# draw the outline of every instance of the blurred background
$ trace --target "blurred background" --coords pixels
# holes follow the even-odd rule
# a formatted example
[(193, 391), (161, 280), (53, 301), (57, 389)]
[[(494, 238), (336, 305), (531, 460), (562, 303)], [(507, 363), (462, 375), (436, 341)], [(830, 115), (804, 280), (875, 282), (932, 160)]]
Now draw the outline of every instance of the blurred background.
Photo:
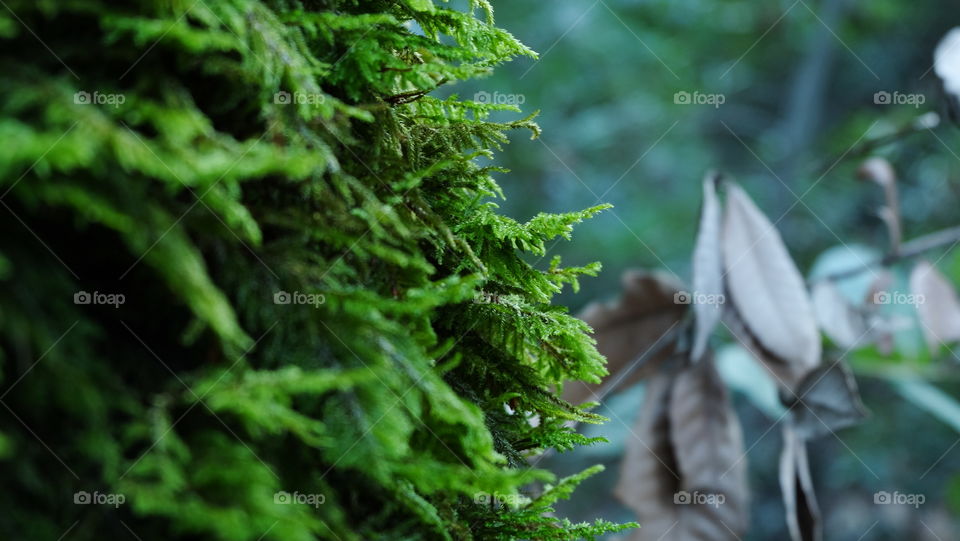
[[(802, 272), (886, 250), (888, 237), (876, 211), (884, 200), (877, 187), (856, 179), (855, 171), (866, 156), (884, 156), (899, 174), (905, 239), (960, 224), (960, 130), (948, 120), (941, 84), (932, 70), (932, 51), (945, 32), (960, 23), (955, 3), (944, 1), (756, 0), (493, 0), (498, 23), (540, 54), (539, 60), (517, 60), (486, 79), (446, 90), (466, 98), (518, 104), (526, 114), (540, 109), (541, 139), (518, 132), (496, 161), (513, 172), (499, 179), (508, 199), (501, 204), (507, 214), (524, 221), (540, 211), (563, 212), (611, 202), (615, 208), (578, 227), (573, 242), (560, 242), (549, 250), (569, 265), (603, 261), (601, 277), (584, 281), (581, 292), (560, 298), (575, 311), (591, 301), (615, 297), (625, 268), (662, 268), (689, 282), (691, 253), (700, 203), (700, 180), (712, 168), (737, 179), (778, 227)], [(863, 350), (850, 355), (870, 418), (858, 426), (810, 445), (811, 464), (828, 540), (960, 539), (957, 517), (960, 513), (960, 359), (952, 351), (926, 352), (916, 330), (899, 335), (892, 356)], [(787, 539), (777, 477), (780, 436), (775, 405), (764, 406), (765, 386), (756, 382), (736, 346), (721, 347), (721, 368), (735, 387), (734, 401), (744, 429), (753, 498), (751, 540)], [(576, 519), (633, 520), (632, 513), (612, 497), (628, 427), (635, 421), (643, 385), (611, 396), (600, 412), (612, 420), (586, 433), (606, 436), (612, 443), (549, 458), (547, 466), (564, 476), (596, 461), (607, 465), (607, 472), (588, 481), (562, 513)], [(926, 502), (918, 507), (873, 504), (876, 491), (923, 494)], [(939, 250), (928, 256), (956, 284), (960, 279), (960, 251)], [(917, 119), (930, 112), (941, 114), (942, 124), (932, 129), (916, 128)], [(902, 281), (910, 269), (894, 268)]]

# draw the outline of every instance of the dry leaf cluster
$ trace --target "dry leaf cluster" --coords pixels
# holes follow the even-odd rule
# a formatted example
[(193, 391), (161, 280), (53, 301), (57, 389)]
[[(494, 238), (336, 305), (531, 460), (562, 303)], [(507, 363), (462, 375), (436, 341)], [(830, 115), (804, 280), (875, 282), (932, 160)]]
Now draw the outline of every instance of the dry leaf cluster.
[[(920, 260), (911, 271), (909, 293), (890, 293), (893, 278), (886, 266), (916, 256), (937, 243), (901, 243), (894, 169), (882, 159), (869, 159), (861, 170), (863, 177), (882, 186), (887, 204), (880, 212), (891, 234), (890, 254), (882, 260), (807, 284), (776, 228), (740, 186), (711, 173), (703, 180), (703, 202), (692, 260), (692, 288), (688, 290), (680, 280), (660, 272), (628, 271), (623, 277), (623, 295), (614, 303), (592, 304), (580, 315), (593, 329), (600, 351), (608, 358), (610, 375), (603, 384), (566, 388), (565, 397), (572, 402), (597, 401), (619, 388), (646, 378), (647, 386), (639, 419), (633, 428), (615, 494), (637, 514), (642, 528), (633, 535), (636, 540), (682, 539), (725, 540), (741, 539), (750, 524), (746, 463), (739, 421), (730, 403), (728, 391), (714, 364), (711, 341), (716, 331), (724, 328), (763, 367), (778, 387), (784, 408), (780, 478), (787, 529), (794, 541), (821, 540), (820, 518), (807, 456), (808, 442), (854, 424), (866, 416), (851, 369), (843, 361), (843, 355), (824, 354), (822, 333), (841, 351), (870, 346), (888, 350), (898, 324), (883, 308), (891, 295), (909, 295), (913, 302), (931, 348), (960, 339), (960, 301), (951, 283), (929, 263)], [(838, 284), (853, 275), (872, 273), (870, 291), (855, 303), (839, 291)]]

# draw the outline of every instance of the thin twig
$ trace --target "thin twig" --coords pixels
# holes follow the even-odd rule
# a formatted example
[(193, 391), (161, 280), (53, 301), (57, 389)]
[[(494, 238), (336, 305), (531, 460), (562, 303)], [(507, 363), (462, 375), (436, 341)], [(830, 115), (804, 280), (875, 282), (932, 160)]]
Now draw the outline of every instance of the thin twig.
[(941, 121), (936, 113), (925, 113), (893, 132), (863, 141), (842, 155), (833, 157), (820, 163), (814, 170), (823, 175), (830, 171), (840, 162), (865, 156), (870, 154), (877, 149), (919, 132), (930, 130), (937, 127)]
[(871, 262), (854, 267), (818, 278), (813, 282), (828, 281), (837, 281), (852, 277), (875, 267), (888, 267), (898, 262), (916, 257), (928, 251), (948, 245), (952, 248), (955, 244), (960, 243), (960, 226), (955, 226), (916, 238), (901, 245), (898, 252), (888, 254)]

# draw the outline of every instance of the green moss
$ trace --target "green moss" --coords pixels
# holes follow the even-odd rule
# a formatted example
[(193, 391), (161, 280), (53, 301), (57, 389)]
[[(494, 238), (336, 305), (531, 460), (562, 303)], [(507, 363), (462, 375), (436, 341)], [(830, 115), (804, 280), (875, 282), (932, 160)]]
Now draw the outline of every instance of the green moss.
[[(522, 224), (497, 214), (491, 150), (506, 142), (508, 129), (537, 129), (531, 118), (501, 124), (486, 120), (496, 106), (424, 95), (437, 86), (486, 74), (496, 64), (533, 52), (495, 26), (488, 2), (475, 0), (467, 13), (426, 1), (173, 1), (128, 3), (80, 1), (12, 2), (0, 18), (0, 134), (1, 140), (0, 341), (5, 412), (0, 412), (4, 538), (93, 538), (134, 533), (141, 539), (572, 539), (624, 528), (603, 522), (576, 525), (546, 514), (584, 476), (537, 488), (553, 474), (527, 466), (526, 458), (541, 450), (593, 443), (563, 427), (566, 420), (601, 421), (557, 398), (553, 389), (567, 380), (596, 380), (605, 370), (583, 323), (549, 301), (565, 285), (600, 268), (533, 268), (523, 254), (545, 255), (544, 241), (570, 235), (571, 225), (603, 209), (539, 216)], [(121, 506), (73, 504), (77, 491), (124, 495)], [(74, 303), (80, 291), (124, 295), (120, 307)], [(285, 495), (320, 495), (300, 504), (284, 504)]]

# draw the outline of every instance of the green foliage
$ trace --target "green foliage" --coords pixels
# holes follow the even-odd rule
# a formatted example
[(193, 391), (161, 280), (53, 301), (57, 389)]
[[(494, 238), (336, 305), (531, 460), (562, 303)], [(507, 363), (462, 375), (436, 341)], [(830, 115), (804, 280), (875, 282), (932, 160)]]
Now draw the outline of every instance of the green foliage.
[[(600, 266), (538, 268), (526, 254), (544, 257), (548, 239), (569, 238), (572, 225), (606, 207), (559, 215), (541, 214), (523, 224), (497, 214), (495, 167), (484, 164), (515, 129), (538, 130), (531, 118), (493, 123), (488, 115), (508, 107), (425, 96), (437, 86), (487, 74), (496, 64), (533, 52), (495, 25), (489, 3), (476, 0), (465, 13), (429, 1), (169, 1), (126, 3), (80, 0), (72, 2), (10, 2), (0, 16), (1, 93), (0, 216), (5, 233), (0, 244), (0, 334), (4, 414), (0, 416), (4, 538), (98, 538), (133, 534), (144, 540), (194, 536), (212, 539), (574, 539), (628, 528), (609, 523), (575, 524), (552, 515), (551, 505), (593, 470), (541, 488), (553, 474), (527, 466), (528, 456), (601, 440), (576, 435), (565, 422), (603, 420), (559, 400), (554, 390), (568, 380), (596, 381), (606, 372), (584, 324), (550, 302), (551, 297)], [(540, 494), (521, 507), (483, 505), (477, 494), (517, 495)], [(73, 505), (78, 491), (125, 496), (123, 505)], [(79, 292), (124, 296), (114, 305), (76, 303)], [(322, 495), (322, 502), (278, 502), (285, 495)]]
[(571, 536), (592, 539), (603, 533), (621, 531), (637, 526), (633, 524), (616, 525), (600, 519), (594, 524), (580, 523), (575, 525), (565, 518), (558, 522), (543, 515), (555, 512), (552, 506), (557, 500), (569, 498), (575, 487), (587, 477), (603, 471), (603, 467), (598, 465), (590, 468), (578, 474), (561, 479), (556, 486), (548, 485), (540, 496), (535, 499), (514, 501), (501, 499), (498, 494), (490, 497), (489, 505), (494, 508), (509, 509), (497, 516), (495, 520), (486, 520), (478, 527), (478, 538), (497, 538), (507, 534), (509, 539), (541, 539), (546, 540), (567, 539)]

